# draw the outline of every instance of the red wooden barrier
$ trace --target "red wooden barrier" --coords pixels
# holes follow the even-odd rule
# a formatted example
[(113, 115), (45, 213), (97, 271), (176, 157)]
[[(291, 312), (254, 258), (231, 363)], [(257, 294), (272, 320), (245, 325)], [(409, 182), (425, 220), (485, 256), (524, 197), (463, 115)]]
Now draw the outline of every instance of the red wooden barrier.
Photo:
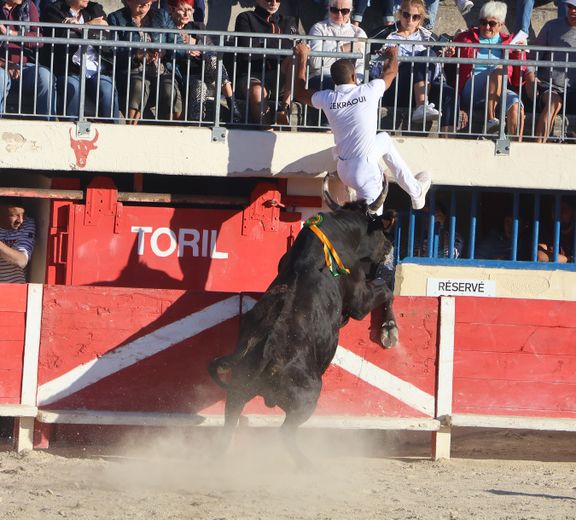
[[(39, 405), (44, 409), (72, 410), (83, 409), (119, 411), (172, 412), (214, 414), (222, 412), (223, 392), (207, 378), (206, 366), (211, 358), (234, 349), (241, 309), (250, 307), (254, 301), (251, 297), (232, 294), (189, 293), (172, 290), (147, 290), (95, 287), (46, 286), (45, 291), (39, 369)], [(348, 324), (343, 330), (334, 366), (327, 372), (317, 414), (324, 415), (357, 416), (433, 417), (438, 310), (438, 300), (434, 298), (397, 298), (396, 307), (401, 336), (401, 344), (395, 349), (383, 350), (377, 342), (380, 322), (378, 317)], [(271, 411), (257, 398), (246, 407), (246, 414), (281, 413), (277, 410)], [(374, 341), (369, 339), (372, 325)]]
[(0, 404), (18, 404), (21, 400), (21, 393), (25, 328), (26, 307), (27, 299), (27, 286), (23, 284), (0, 284)]
[(453, 413), (559, 418), (576, 418), (576, 302), (531, 300), (470, 298), (458, 298), (456, 308)]

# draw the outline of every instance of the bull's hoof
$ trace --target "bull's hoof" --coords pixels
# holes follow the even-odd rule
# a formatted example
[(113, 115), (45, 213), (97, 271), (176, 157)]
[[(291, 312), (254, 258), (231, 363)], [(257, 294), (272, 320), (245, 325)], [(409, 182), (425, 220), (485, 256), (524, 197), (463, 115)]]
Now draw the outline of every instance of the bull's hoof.
[(387, 349), (396, 346), (398, 342), (399, 338), (399, 332), (397, 327), (395, 321), (389, 321), (382, 324), (380, 339), (382, 346)]

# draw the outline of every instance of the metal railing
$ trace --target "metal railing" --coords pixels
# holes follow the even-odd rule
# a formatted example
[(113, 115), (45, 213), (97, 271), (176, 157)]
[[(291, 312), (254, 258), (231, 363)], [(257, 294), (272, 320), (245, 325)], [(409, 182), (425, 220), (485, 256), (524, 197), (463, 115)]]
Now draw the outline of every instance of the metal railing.
[(429, 201), (425, 211), (398, 213), (394, 230), (396, 262), (406, 262), (422, 264), (535, 269), (560, 269), (576, 271), (576, 197), (571, 192), (561, 192), (522, 190), (503, 190), (451, 188), (435, 187), (429, 194)]
[[(289, 36), (207, 31), (194, 31), (194, 43), (183, 43), (181, 31), (162, 29), (82, 25), (10, 22), (19, 28), (19, 35), (0, 35), (0, 113), (3, 117), (40, 118), (79, 121), (94, 119), (112, 122), (177, 124), (219, 126), (223, 124), (249, 127), (276, 126), (274, 115), (290, 97), (294, 82), (294, 67), (290, 61), (283, 65), (297, 39), (356, 43), (353, 53), (333, 52), (312, 52), (310, 57), (332, 60), (343, 57), (361, 60), (366, 82), (377, 72), (382, 57), (377, 51), (391, 40)], [(555, 119), (559, 123), (551, 131), (553, 139), (564, 142), (575, 139), (568, 131), (571, 114), (566, 111), (570, 79), (576, 76), (576, 49), (469, 44), (446, 42), (417, 42), (393, 40), (403, 46), (418, 45), (425, 49), (417, 55), (400, 57), (402, 74), (383, 96), (379, 129), (413, 135), (456, 136), (466, 138), (494, 138), (504, 143), (510, 138), (537, 138), (542, 133), (540, 117), (544, 99), (549, 112), (552, 108), (552, 93), (558, 92), (562, 105)], [(515, 86), (509, 85), (508, 74), (502, 74), (496, 124), (490, 122), (488, 103), (479, 101), (488, 96), (489, 80), (474, 90), (475, 75), (471, 76), (473, 94), (465, 104), (460, 96), (462, 70), (469, 66), (512, 67), (524, 79), (527, 66), (533, 68), (540, 81), (529, 88), (521, 81)], [(318, 110), (293, 103), (289, 129), (326, 129), (326, 122)], [(438, 113), (414, 120), (414, 111), (417, 104), (414, 91), (419, 74), (423, 74), (427, 101), (434, 100)], [(503, 52), (503, 59), (462, 58), (458, 55), (469, 46)], [(325, 69), (308, 69), (309, 85), (325, 85), (329, 80)], [(515, 126), (506, 110), (511, 95), (520, 98), (524, 109), (516, 112)], [(254, 97), (256, 83), (266, 86), (268, 97)], [(510, 59), (514, 51), (526, 52), (527, 59)], [(234, 112), (231, 102), (223, 102), (233, 94), (239, 110)], [(455, 48), (455, 57), (442, 56), (446, 48)], [(524, 122), (524, 134), (509, 135)], [(546, 81), (553, 76), (557, 84)]]

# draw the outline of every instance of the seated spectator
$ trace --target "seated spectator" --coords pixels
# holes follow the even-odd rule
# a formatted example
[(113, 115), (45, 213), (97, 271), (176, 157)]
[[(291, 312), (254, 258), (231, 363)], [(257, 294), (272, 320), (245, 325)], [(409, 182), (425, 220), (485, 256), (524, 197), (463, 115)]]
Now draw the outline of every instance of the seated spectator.
[[(565, 199), (561, 201), (560, 214), (560, 231), (559, 244), (558, 263), (574, 262), (574, 251), (573, 251), (575, 236), (575, 211), (573, 206)], [(554, 248), (554, 240), (553, 225), (544, 235), (544, 240), (538, 246), (537, 260), (540, 262), (551, 262), (555, 261)]]
[[(83, 29), (72, 26), (85, 24), (96, 27), (88, 32), (88, 39), (109, 39), (109, 32), (102, 28), (108, 26), (106, 14), (101, 4), (87, 0), (57, 0), (47, 6), (41, 14), (41, 20), (45, 22), (71, 25), (72, 27), (47, 30), (45, 35), (69, 39), (71, 44), (53, 44), (53, 61), (54, 72), (57, 77), (57, 111), (59, 115), (78, 117), (80, 109), (80, 92), (81, 48), (72, 41), (83, 37)], [(85, 50), (86, 64), (86, 93), (98, 107), (98, 117), (111, 118), (118, 123), (119, 114), (117, 93), (111, 75), (111, 67), (95, 46), (87, 46)], [(43, 50), (50, 50), (52, 45), (45, 45)]]
[[(281, 59), (277, 56), (250, 55), (246, 53), (238, 53), (239, 82), (237, 89), (238, 95), (243, 99), (248, 98), (249, 111), (253, 122), (263, 124), (270, 124), (273, 114), (269, 104), (273, 89), (280, 89), (276, 93), (279, 99), (279, 105), (276, 110), (276, 123), (284, 125), (289, 125), (291, 90), (292, 62), (292, 56)], [(278, 12), (280, 2), (276, 0), (256, 0), (256, 6), (254, 10), (241, 12), (236, 18), (235, 31), (244, 33), (297, 34), (296, 22), (293, 18), (284, 16)], [(283, 40), (244, 36), (238, 38), (238, 45), (242, 47), (251, 48), (289, 49), (293, 48), (293, 41), (287, 39)], [(279, 66), (281, 75), (280, 83), (275, 85)]]
[[(499, 130), (500, 122), (497, 116), (497, 106), (501, 101), (505, 103), (506, 123), (507, 132), (509, 136), (517, 136), (520, 141), (523, 135), (524, 119), (524, 109), (517, 93), (509, 88), (502, 93), (502, 77), (504, 73), (502, 65), (470, 64), (459, 64), (457, 83), (460, 95), (461, 107), (470, 113), (475, 109), (486, 105), (487, 117), (485, 124), (485, 132), (494, 132)], [(512, 41), (513, 35), (500, 32), (504, 25), (508, 6), (504, 2), (491, 0), (483, 5), (480, 11), (479, 25), (459, 34), (454, 38), (454, 42), (467, 43), (498, 44), (508, 44)], [(481, 48), (471, 47), (451, 49), (450, 55), (456, 55), (461, 58), (469, 58), (500, 60), (504, 58), (504, 49)], [(521, 68), (509, 66), (507, 72), (509, 85), (518, 87), (521, 81)], [(524, 57), (523, 52), (514, 50), (509, 53), (509, 58), (518, 60)], [(488, 97), (485, 96), (488, 84)]]
[(479, 259), (498, 260), (512, 260), (512, 245), (514, 219), (511, 214), (506, 214), (503, 219), (501, 227), (491, 228), (483, 239), (479, 243), (476, 249), (475, 258)]
[[(434, 239), (432, 243), (432, 257), (437, 258), (461, 258), (464, 247), (464, 241), (460, 233), (455, 230), (454, 237), (454, 242), (452, 252), (450, 250), (450, 227), (447, 223), (447, 213), (446, 209), (442, 203), (436, 203), (434, 214)], [(429, 256), (428, 223), (427, 217), (424, 221), (424, 239), (422, 245), (422, 253), (419, 255), (425, 257)]]
[[(456, 105), (454, 89), (443, 80), (440, 67), (432, 64), (406, 62), (400, 62), (397, 80), (398, 86), (393, 83), (387, 88), (383, 98), (383, 103), (388, 106), (416, 106), (412, 112), (412, 123), (419, 123), (423, 121), (429, 121), (442, 115), (440, 122), (442, 132), (447, 133), (453, 124)], [(415, 44), (403, 43), (398, 44), (398, 55), (406, 57), (436, 55), (432, 48), (417, 44), (424, 41), (434, 41), (433, 34), (422, 26), (426, 15), (426, 7), (423, 0), (403, 0), (398, 12), (398, 20), (395, 26), (386, 33), (386, 40), (409, 40)], [(371, 62), (370, 70), (371, 78), (376, 78), (380, 76), (381, 67), (383, 63), (379, 58)], [(435, 108), (435, 104), (427, 102), (429, 96), (439, 101), (442, 94), (442, 114)]]
[[(198, 120), (202, 118), (201, 108), (205, 107), (205, 100), (208, 90), (207, 85), (212, 85), (216, 83), (218, 70), (217, 56), (215, 52), (192, 50), (185, 56), (179, 56), (176, 63), (179, 69), (179, 73), (182, 78), (188, 78), (188, 82), (184, 79), (181, 89), (183, 97), (188, 99), (188, 111), (186, 116), (187, 120)], [(168, 0), (169, 10), (172, 20), (177, 29), (181, 30), (181, 36), (184, 43), (195, 44), (199, 42), (206, 45), (214, 45), (212, 39), (208, 35), (199, 36), (189, 31), (206, 30), (204, 23), (193, 21), (192, 16), (195, 10), (194, 5), (194, 0)], [(241, 116), (235, 101), (232, 86), (226, 69), (222, 63), (222, 93), (225, 97), (231, 116), (231, 121), (237, 123), (241, 122)]]
[[(49, 115), (56, 112), (55, 82), (49, 69), (36, 62), (36, 50), (41, 44), (26, 43), (22, 44), (15, 41), (0, 43), (0, 111), (4, 110), (5, 99), (12, 88), (18, 91), (20, 80), (22, 84), (22, 93), (26, 100), (35, 97), (34, 114)], [(0, 0), (0, 21), (39, 22), (39, 16), (36, 6), (31, 0)], [(41, 36), (40, 30), (29, 26), (23, 27), (0, 23), (0, 34), (13, 37), (22, 36)], [(7, 51), (7, 64), (6, 61), (6, 49)]]
[[(368, 38), (364, 30), (351, 24), (350, 19), (352, 8), (352, 0), (329, 0), (328, 14), (326, 19), (313, 25), (310, 31), (310, 36)], [(317, 57), (310, 57), (310, 68), (309, 87), (316, 90), (333, 89), (334, 85), (331, 77), (330, 68), (337, 58)], [(364, 52), (365, 42), (360, 42), (315, 39), (309, 41), (310, 50), (314, 52)], [(363, 60), (356, 60), (356, 78), (361, 82), (364, 75), (364, 65)]]
[[(533, 99), (536, 108), (540, 111), (535, 130), (538, 142), (545, 143), (549, 136), (553, 125), (554, 119), (560, 111), (564, 102), (564, 94), (566, 94), (565, 109), (566, 113), (576, 113), (576, 68), (568, 68), (560, 66), (567, 62), (575, 63), (576, 59), (576, 51), (571, 53), (539, 51), (531, 53), (531, 58), (546, 61), (555, 61), (560, 65), (556, 67), (539, 67), (537, 72), (533, 66), (529, 68), (527, 74), (526, 94)], [(548, 21), (542, 28), (534, 43), (536, 46), (576, 48), (576, 0), (565, 0), (566, 16)]]
[[(194, 0), (192, 5), (193, 9), (193, 15), (192, 19), (193, 21), (201, 24), (205, 24), (205, 17), (206, 11), (205, 4), (205, 0)], [(160, 0), (160, 7), (168, 12), (171, 4), (169, 0)]]
[[(121, 105), (127, 107), (127, 123), (136, 125), (144, 112), (155, 106), (157, 119), (165, 121), (179, 118), (182, 111), (182, 101), (177, 82), (172, 78), (172, 59), (173, 53), (151, 48), (145, 50), (121, 48), (118, 53), (118, 82), (121, 94), (126, 97), (126, 102)], [(110, 14), (109, 19), (111, 25), (121, 27), (176, 29), (167, 11), (152, 6), (152, 0), (124, 0), (125, 7)], [(148, 32), (142, 31), (117, 31), (117, 38), (122, 41), (172, 43), (183, 43), (181, 38), (174, 33)], [(176, 78), (181, 80), (177, 70)]]
[(26, 283), (25, 269), (32, 255), (35, 238), (35, 224), (33, 219), (25, 216), (25, 208), (18, 198), (0, 197), (0, 283)]

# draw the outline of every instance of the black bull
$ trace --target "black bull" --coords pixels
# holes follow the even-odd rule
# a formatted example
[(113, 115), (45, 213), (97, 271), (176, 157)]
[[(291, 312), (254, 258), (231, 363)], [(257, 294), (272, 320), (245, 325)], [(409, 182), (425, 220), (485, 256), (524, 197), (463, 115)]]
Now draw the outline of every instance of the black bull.
[(287, 413), (282, 428), (287, 445), (300, 462), (302, 457), (294, 443), (292, 433), (311, 416), (315, 409), (322, 385), (322, 376), (329, 366), (336, 352), (340, 327), (351, 317), (360, 320), (377, 306), (385, 305), (384, 328), (396, 338), (397, 331), (392, 309), (392, 292), (382, 279), (370, 279), (369, 274), (392, 251), (392, 246), (384, 235), (380, 218), (367, 216), (366, 204), (360, 202), (348, 204), (332, 213), (324, 214), (320, 228), (328, 238), (350, 274), (333, 276), (327, 266), (322, 241), (308, 228), (303, 228), (291, 248), (280, 260), (278, 274), (263, 296), (242, 319), (237, 347), (233, 354), (215, 359), (210, 363), (209, 372), (216, 382), (227, 389), (224, 436), (227, 445), (237, 424), (244, 405), (255, 396), (262, 395), (267, 406), (278, 406)]

